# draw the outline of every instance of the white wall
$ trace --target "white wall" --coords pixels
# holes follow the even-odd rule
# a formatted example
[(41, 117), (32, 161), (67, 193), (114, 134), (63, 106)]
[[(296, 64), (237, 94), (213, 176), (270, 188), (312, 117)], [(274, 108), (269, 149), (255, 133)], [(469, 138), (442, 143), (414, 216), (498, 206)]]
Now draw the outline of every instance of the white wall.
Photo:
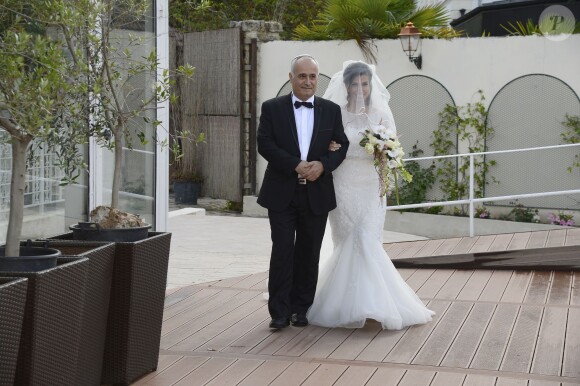
[[(580, 35), (572, 35), (563, 41), (557, 42), (538, 36), (522, 37), (464, 38), (449, 40), (423, 40), (422, 45), (423, 67), (420, 71), (406, 57), (398, 40), (375, 41), (378, 51), (377, 72), (386, 87), (395, 80), (407, 75), (416, 74), (432, 77), (446, 87), (457, 105), (464, 105), (469, 102), (473, 102), (472, 98), (478, 89), (482, 89), (489, 104), (494, 95), (507, 83), (521, 76), (531, 74), (546, 74), (561, 79), (580, 95)], [(259, 75), (258, 80), (258, 107), (264, 101), (275, 96), (288, 79), (289, 61), (298, 54), (307, 53), (314, 55), (320, 63), (320, 72), (329, 76), (342, 69), (342, 63), (347, 60), (364, 60), (360, 50), (353, 41), (330, 41), (312, 42), (274, 41), (260, 44), (258, 54)], [(260, 188), (266, 164), (262, 157), (257, 158), (257, 187)]]

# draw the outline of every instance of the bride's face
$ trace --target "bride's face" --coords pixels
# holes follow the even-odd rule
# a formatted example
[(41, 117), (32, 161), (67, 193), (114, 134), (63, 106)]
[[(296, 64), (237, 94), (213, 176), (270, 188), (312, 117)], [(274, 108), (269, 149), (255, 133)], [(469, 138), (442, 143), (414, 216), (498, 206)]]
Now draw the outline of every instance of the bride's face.
[(349, 101), (355, 101), (356, 99), (360, 84), (362, 87), (362, 91), (364, 100), (367, 101), (371, 91), (370, 81), (368, 75), (361, 75), (353, 78), (353, 79), (348, 88)]

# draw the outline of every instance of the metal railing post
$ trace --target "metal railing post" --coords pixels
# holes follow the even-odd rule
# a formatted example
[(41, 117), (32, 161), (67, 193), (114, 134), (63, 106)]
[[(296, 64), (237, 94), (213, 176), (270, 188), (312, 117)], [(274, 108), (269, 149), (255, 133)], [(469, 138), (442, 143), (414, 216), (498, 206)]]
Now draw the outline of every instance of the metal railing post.
[(474, 237), (474, 179), (474, 154), (470, 154), (469, 159), (470, 164), (469, 165), (469, 231), (470, 237)]

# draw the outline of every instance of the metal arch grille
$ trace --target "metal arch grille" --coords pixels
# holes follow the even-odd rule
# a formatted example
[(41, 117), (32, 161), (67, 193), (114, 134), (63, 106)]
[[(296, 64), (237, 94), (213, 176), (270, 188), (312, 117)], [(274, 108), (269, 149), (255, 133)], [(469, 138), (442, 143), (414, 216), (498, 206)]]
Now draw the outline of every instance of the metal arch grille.
[[(328, 86), (331, 78), (323, 74), (319, 74), (319, 77), (317, 85), (317, 89), (315, 95), (321, 98)], [(277, 96), (286, 95), (290, 93), (292, 89), (290, 81), (287, 81), (280, 89)]]
[[(580, 115), (580, 101), (574, 91), (560, 79), (541, 74), (532, 74), (515, 79), (502, 88), (495, 96), (489, 107), (488, 125), (494, 128), (495, 134), (487, 140), (488, 151), (557, 145), (562, 144), (561, 134), (567, 130), (562, 124), (566, 115)], [(498, 184), (490, 183), (486, 189), (486, 197), (574, 189), (579, 189), (580, 173), (576, 168), (571, 174), (567, 171), (579, 149), (576, 148), (559, 149), (490, 155), (485, 158), (487, 162), (494, 160), (498, 164), (491, 169), (490, 174), (498, 180)], [(520, 203), (528, 207), (539, 208), (564, 209), (578, 208), (580, 204), (580, 196), (560, 196), (519, 199)], [(509, 205), (509, 202), (503, 201), (497, 205)]]
[[(454, 105), (454, 101), (447, 89), (438, 82), (431, 78), (419, 75), (413, 75), (397, 79), (386, 87), (391, 95), (390, 106), (394, 117), (401, 143), (408, 155), (415, 144), (424, 152), (421, 156), (433, 156), (434, 152), (430, 145), (433, 139), (433, 132), (438, 128), (440, 119), (439, 115), (447, 105)], [(444, 198), (441, 189), (435, 185), (428, 193), (427, 200), (440, 200)], [(433, 161), (420, 161), (420, 166), (427, 169)], [(457, 139), (455, 139), (455, 145), (457, 153)]]

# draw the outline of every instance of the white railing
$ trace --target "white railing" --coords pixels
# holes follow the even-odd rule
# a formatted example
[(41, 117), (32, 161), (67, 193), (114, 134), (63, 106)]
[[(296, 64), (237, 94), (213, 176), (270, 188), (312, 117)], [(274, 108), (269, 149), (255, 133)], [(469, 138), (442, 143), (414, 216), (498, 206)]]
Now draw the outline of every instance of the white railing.
[(474, 157), (492, 154), (512, 153), (532, 151), (580, 146), (580, 142), (575, 144), (570, 144), (508, 150), (458, 154), (404, 159), (405, 162), (414, 161), (431, 160), (449, 158), (465, 157), (469, 158), (469, 198), (460, 200), (428, 202), (416, 204), (398, 205), (391, 205), (386, 208), (389, 210), (398, 210), (416, 208), (425, 208), (437, 206), (443, 206), (469, 204), (469, 231), (470, 237), (474, 237), (474, 204), (479, 203), (493, 201), (499, 201), (523, 198), (564, 195), (567, 194), (580, 194), (580, 189), (565, 190), (523, 194), (477, 198), (474, 197)]

